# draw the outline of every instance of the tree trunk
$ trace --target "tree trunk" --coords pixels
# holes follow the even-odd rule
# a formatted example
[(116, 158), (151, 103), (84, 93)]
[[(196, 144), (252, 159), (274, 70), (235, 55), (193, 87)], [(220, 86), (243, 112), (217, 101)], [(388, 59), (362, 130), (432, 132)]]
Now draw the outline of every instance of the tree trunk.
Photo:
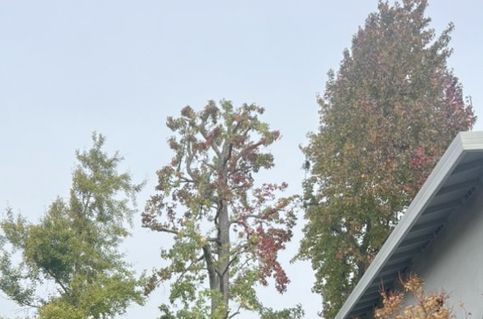
[[(203, 247), (203, 256), (205, 260), (209, 277), (210, 290), (218, 290), (219, 288), (219, 282), (215, 266), (213, 263), (213, 258), (209, 244), (208, 244)], [(211, 311), (212, 317), (216, 310), (217, 306), (216, 300), (213, 298), (211, 298)]]
[(219, 290), (222, 296), (223, 300), (223, 305), (226, 313), (228, 313), (229, 299), (229, 271), (230, 249), (229, 218), (228, 213), (228, 209), (225, 201), (221, 201), (222, 206), (220, 211), (219, 218), (219, 255), (218, 253), (219, 261)]
[(219, 170), (219, 188), (220, 186), (218, 209), (218, 265), (219, 289), (223, 302), (223, 306), (225, 314), (224, 317), (228, 319), (229, 307), (229, 275), (230, 253), (231, 244), (230, 241), (230, 224), (228, 206), (227, 200), (225, 199), (225, 195), (228, 184), (227, 162), (231, 156), (232, 145), (225, 142), (219, 163), (218, 172)]

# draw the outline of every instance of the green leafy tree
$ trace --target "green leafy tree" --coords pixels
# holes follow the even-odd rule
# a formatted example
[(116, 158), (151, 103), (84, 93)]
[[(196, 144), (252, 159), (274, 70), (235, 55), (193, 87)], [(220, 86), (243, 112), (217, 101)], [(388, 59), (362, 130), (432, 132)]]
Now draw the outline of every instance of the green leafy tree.
[(337, 74), (330, 72), (324, 95), (319, 98), (320, 126), (318, 132), (309, 135), (309, 144), (303, 150), (307, 158), (308, 175), (304, 183), (305, 212), (308, 223), (304, 230), (305, 236), (300, 249), (300, 257), (309, 259), (317, 275), (314, 290), (323, 295), (323, 313), (325, 318), (333, 318), (378, 251), (436, 162), (459, 131), (470, 129), (475, 121), (471, 103), (464, 100), (461, 85), (446, 64), (452, 51), (449, 46), (452, 23), (437, 38), (434, 30), (429, 27), (430, 20), (425, 14), (427, 0), (405, 0), (392, 5), (384, 1), (379, 2), (377, 12), (371, 14), (353, 38), (351, 49), (345, 51)]
[[(140, 280), (136, 278), (118, 251), (119, 244), (129, 233), (127, 227), (132, 215), (134, 197), (141, 187), (132, 183), (130, 175), (126, 173), (118, 174), (117, 167), (121, 159), (117, 153), (111, 157), (103, 151), (104, 136), (93, 134), (93, 146), (88, 152), (77, 152), (78, 166), (73, 173), (73, 180), (68, 201), (59, 198), (52, 203), (39, 223), (30, 223), (21, 216), (14, 216), (10, 210), (0, 225), (3, 232), (4, 247), (0, 253), (0, 288), (8, 297), (19, 305), (36, 308), (36, 318), (45, 319), (70, 318), (70, 319), (101, 318), (112, 318), (116, 315), (123, 313), (131, 302), (142, 303), (143, 298)], [(9, 247), (21, 255), (21, 262), (17, 264), (13, 263), (12, 252)]]
[[(220, 107), (211, 101), (201, 112), (195, 112), (190, 106), (183, 108), (179, 118), (168, 118), (167, 126), (176, 134), (168, 140), (174, 155), (172, 161), (157, 172), (158, 178), (157, 192), (150, 199), (143, 215), (144, 226), (172, 237), (173, 243), (169, 248), (162, 250), (161, 256), (168, 264), (155, 272), (146, 288), (147, 294), (163, 282), (171, 281), (170, 299), (171, 305), (162, 305), (163, 318), (233, 318), (241, 309), (270, 314), (269, 318), (275, 318), (276, 313), (263, 307), (255, 292), (256, 283), (267, 285), (270, 277), (274, 278), (276, 289), (280, 292), (284, 292), (289, 281), (277, 258), (278, 252), (283, 249), (292, 236), (291, 230), (295, 223), (294, 208), (294, 197), (276, 197), (276, 193), (283, 190), (288, 186), (269, 183), (255, 187), (255, 173), (262, 169), (270, 169), (274, 164), (272, 155), (263, 150), (279, 138), (279, 132), (272, 130), (257, 117), (264, 112), (260, 107), (246, 104), (235, 109), (229, 101), (222, 101)], [(286, 314), (276, 318), (287, 318)]]
[(301, 306), (297, 305), (296, 307), (280, 310), (274, 310), (270, 308), (266, 308), (261, 311), (261, 319), (296, 319), (303, 318), (304, 314), (304, 312)]

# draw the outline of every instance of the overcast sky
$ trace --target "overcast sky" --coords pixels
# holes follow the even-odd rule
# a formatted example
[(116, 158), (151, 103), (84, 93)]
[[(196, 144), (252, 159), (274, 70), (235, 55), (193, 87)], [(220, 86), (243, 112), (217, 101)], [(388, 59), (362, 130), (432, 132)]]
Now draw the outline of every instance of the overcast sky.
[[(291, 193), (299, 193), (304, 173), (301, 169), (303, 158), (298, 146), (306, 141), (306, 133), (317, 128), (317, 94), (323, 91), (327, 71), (338, 66), (344, 48), (349, 47), (352, 36), (377, 4), (375, 0), (308, 1), (260, 0), (189, 1), (53, 0), (0, 0), (0, 208), (11, 207), (35, 222), (43, 214), (51, 201), (68, 193), (74, 163), (74, 150), (88, 148), (92, 130), (106, 135), (108, 150), (119, 150), (125, 157), (124, 166), (139, 180), (147, 179), (147, 185), (138, 199), (140, 208), (153, 191), (155, 171), (170, 160), (171, 154), (166, 144), (168, 132), (164, 125), (167, 115), (177, 115), (182, 107), (188, 104), (198, 110), (209, 100), (231, 99), (236, 104), (256, 102), (266, 108), (265, 120), (282, 132), (283, 138), (273, 149), (278, 167), (260, 177), (288, 181)], [(482, 82), (483, 68), (483, 2), (476, 0), (432, 0), (428, 13), (438, 31), (451, 21), (457, 26), (451, 43), (455, 51), (449, 63), (464, 86), (464, 94), (472, 96), (477, 116), (482, 116), (483, 98)], [(288, 260), (296, 254), (303, 219), (300, 211), (300, 222), (294, 242), (282, 258), (292, 281), (285, 296), (278, 295), (273, 288), (261, 290), (262, 299), (274, 307), (302, 304), (308, 318), (314, 318), (320, 309), (320, 297), (312, 294), (313, 273), (308, 263), (289, 264)], [(159, 265), (159, 250), (167, 238), (140, 228), (138, 214), (134, 233), (124, 247), (128, 259), (138, 271)], [(157, 305), (166, 300), (168, 285), (158, 289), (145, 307), (132, 306), (123, 318), (157, 318)], [(0, 294), (0, 315), (23, 315), (28, 313), (8, 301)], [(479, 119), (475, 129), (482, 128)]]

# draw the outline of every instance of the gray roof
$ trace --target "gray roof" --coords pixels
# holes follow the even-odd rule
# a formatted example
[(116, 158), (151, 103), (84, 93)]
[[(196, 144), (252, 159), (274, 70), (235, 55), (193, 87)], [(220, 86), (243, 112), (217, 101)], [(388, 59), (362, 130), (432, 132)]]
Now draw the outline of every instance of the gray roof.
[(386, 288), (390, 288), (397, 280), (400, 274), (410, 268), (412, 260), (437, 237), (438, 232), (444, 227), (450, 214), (455, 213), (463, 213), (462, 207), (479, 185), (483, 174), (483, 132), (463, 132), (458, 134), (435, 167), (408, 208), (406, 212), (390, 235), (369, 267), (337, 314), (336, 319), (344, 319), (356, 316), (370, 315), (379, 301), (381, 284)]

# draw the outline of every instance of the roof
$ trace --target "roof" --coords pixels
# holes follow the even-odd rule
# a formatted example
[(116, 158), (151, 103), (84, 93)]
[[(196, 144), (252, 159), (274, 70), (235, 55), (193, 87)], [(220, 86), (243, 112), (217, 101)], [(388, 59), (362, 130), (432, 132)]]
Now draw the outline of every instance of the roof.
[(370, 314), (379, 301), (381, 284), (387, 288), (392, 287), (400, 274), (407, 270), (411, 265), (413, 259), (436, 238), (438, 233), (446, 226), (449, 215), (462, 212), (461, 208), (479, 186), (483, 176), (483, 132), (462, 132), (457, 135), (431, 173), (417, 194), (398, 224), (386, 240), (381, 249), (337, 314), (336, 319), (342, 319)]

